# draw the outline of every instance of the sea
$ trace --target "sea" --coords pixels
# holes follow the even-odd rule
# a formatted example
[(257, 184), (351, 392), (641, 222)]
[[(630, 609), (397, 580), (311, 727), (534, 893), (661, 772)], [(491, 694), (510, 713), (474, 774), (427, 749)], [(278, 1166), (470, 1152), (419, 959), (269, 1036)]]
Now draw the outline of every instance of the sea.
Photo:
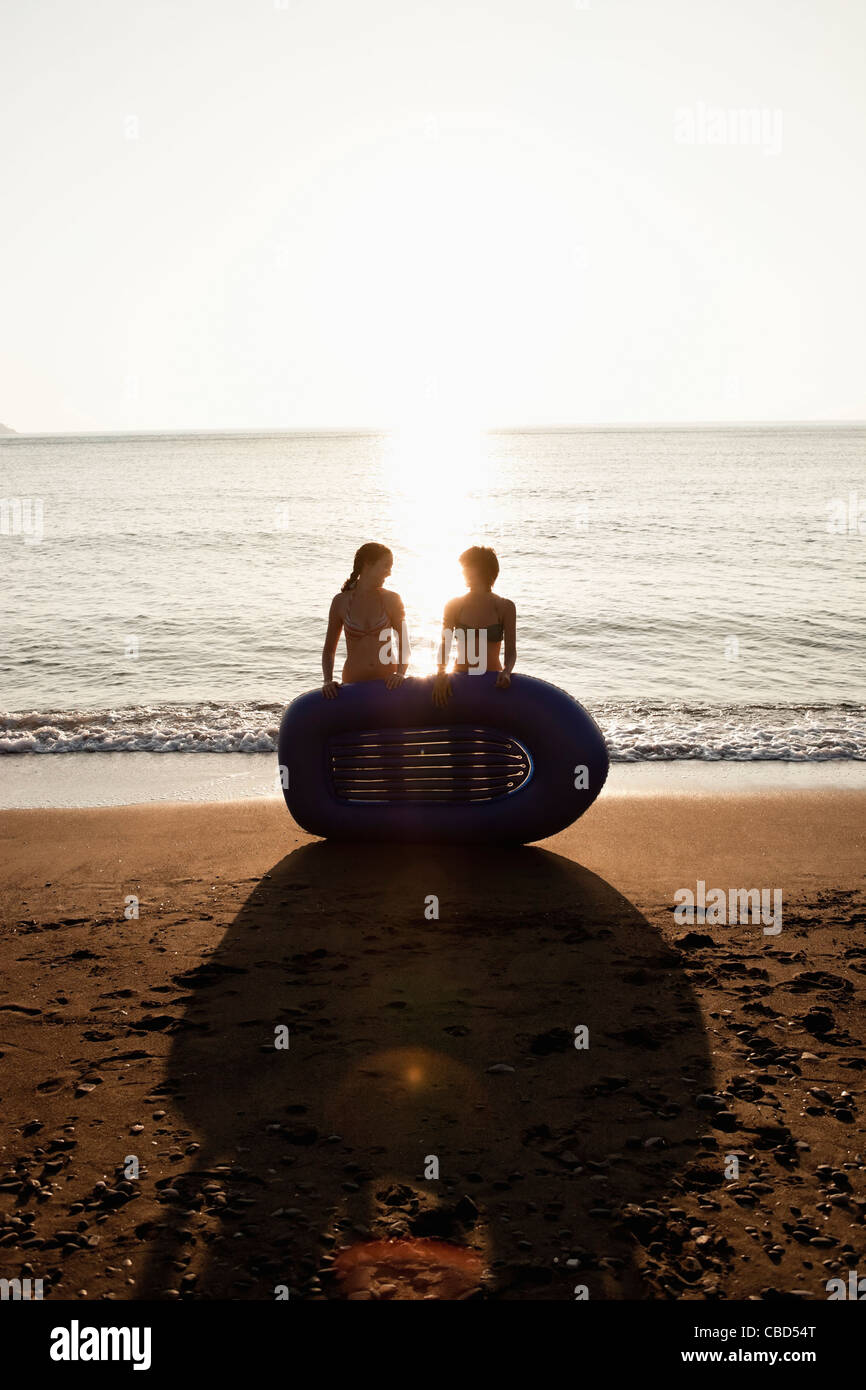
[[(430, 419), (418, 428), (387, 432), (10, 436), (0, 439), (0, 592), (2, 596), (1, 747), (5, 805), (102, 803), (135, 780), (138, 800), (195, 794), (210, 799), (268, 785), (281, 711), (291, 699), (321, 683), (321, 650), (330, 601), (350, 572), (354, 550), (366, 540), (383, 541), (395, 554), (390, 584), (405, 601), (414, 676), (431, 672), (444, 601), (462, 590), (458, 556), (471, 543), (493, 545), (501, 563), (497, 590), (517, 606), (518, 671), (564, 687), (591, 711), (604, 732), (614, 764), (678, 763), (852, 764), (866, 762), (865, 614), (862, 582), (866, 552), (866, 427), (851, 425), (696, 426), (484, 431)], [(238, 758), (255, 758), (253, 782)]]

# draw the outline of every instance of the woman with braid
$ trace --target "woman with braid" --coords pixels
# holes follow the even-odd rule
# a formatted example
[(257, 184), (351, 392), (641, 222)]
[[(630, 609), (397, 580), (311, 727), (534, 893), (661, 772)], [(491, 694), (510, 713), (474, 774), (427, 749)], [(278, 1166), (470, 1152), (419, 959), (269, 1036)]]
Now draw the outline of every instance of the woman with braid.
[[(393, 554), (385, 545), (367, 542), (356, 551), (351, 574), (331, 603), (326, 636), (322, 654), (323, 696), (334, 699), (340, 687), (333, 676), (335, 658), (341, 632), (346, 636), (346, 657), (342, 672), (342, 684), (384, 679), (388, 691), (400, 687), (407, 669), (410, 650), (405, 625), (404, 606), (399, 594), (382, 587), (393, 567)], [(396, 655), (392, 636), (393, 630), (397, 632)]]

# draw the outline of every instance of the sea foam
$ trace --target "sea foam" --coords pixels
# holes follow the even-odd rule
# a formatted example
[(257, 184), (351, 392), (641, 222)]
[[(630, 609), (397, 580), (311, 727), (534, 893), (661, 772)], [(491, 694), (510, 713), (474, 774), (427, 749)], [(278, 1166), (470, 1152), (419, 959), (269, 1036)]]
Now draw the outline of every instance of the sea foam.
[[(857, 704), (769, 705), (705, 705), (694, 703), (604, 701), (586, 704), (605, 734), (612, 761), (633, 762), (683, 760), (824, 762), (837, 759), (866, 760), (866, 706)], [(252, 702), (169, 704), (81, 710), (32, 710), (0, 715), (0, 754), (54, 754), (92, 752), (213, 753), (266, 753), (274, 751), (283, 707), (276, 703)]]

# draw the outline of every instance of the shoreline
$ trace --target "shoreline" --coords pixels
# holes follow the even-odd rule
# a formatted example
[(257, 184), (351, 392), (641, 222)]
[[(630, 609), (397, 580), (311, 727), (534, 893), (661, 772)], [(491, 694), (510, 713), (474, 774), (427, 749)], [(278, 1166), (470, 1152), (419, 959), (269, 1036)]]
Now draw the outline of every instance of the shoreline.
[[(0, 812), (6, 863), (0, 941), (0, 1085), (4, 1099), (0, 1172), (0, 1277), (44, 1277), (49, 1299), (272, 1299), (278, 1284), (300, 1299), (464, 1298), (572, 1300), (577, 1277), (595, 1299), (827, 1298), (826, 1281), (864, 1264), (864, 967), (866, 792), (774, 791), (758, 795), (602, 796), (578, 823), (539, 846), (515, 851), (334, 845), (305, 836), (276, 801)], [(673, 918), (674, 892), (697, 883), (782, 888), (783, 931), (770, 937), (757, 925), (681, 927)], [(289, 1029), (289, 1049), (275, 1051), (275, 1028)], [(575, 1051), (576, 1026), (589, 1029), (590, 1046)], [(428, 1154), (441, 1165), (437, 1181), (424, 1178)]]
[[(4, 754), (0, 760), (4, 775), (0, 791), (0, 810), (233, 802), (245, 800), (283, 801), (277, 782), (276, 753), (86, 752), (63, 754)], [(688, 759), (690, 760), (612, 761), (604, 795), (746, 795), (795, 790), (866, 790), (866, 760), (804, 761)]]

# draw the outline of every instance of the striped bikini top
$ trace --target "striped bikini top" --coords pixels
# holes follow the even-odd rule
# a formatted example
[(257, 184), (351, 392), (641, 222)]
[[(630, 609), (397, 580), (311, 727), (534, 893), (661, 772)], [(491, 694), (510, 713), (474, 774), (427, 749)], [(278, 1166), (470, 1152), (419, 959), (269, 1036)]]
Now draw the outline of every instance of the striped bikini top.
[(343, 620), (343, 624), (346, 637), (360, 638), (380, 634), (383, 629), (391, 630), (392, 624), (391, 619), (384, 606), (384, 600), (380, 599), (382, 606), (382, 614), (380, 619), (371, 626), (365, 627), (350, 621), (350, 612), (354, 595), (352, 590)]

